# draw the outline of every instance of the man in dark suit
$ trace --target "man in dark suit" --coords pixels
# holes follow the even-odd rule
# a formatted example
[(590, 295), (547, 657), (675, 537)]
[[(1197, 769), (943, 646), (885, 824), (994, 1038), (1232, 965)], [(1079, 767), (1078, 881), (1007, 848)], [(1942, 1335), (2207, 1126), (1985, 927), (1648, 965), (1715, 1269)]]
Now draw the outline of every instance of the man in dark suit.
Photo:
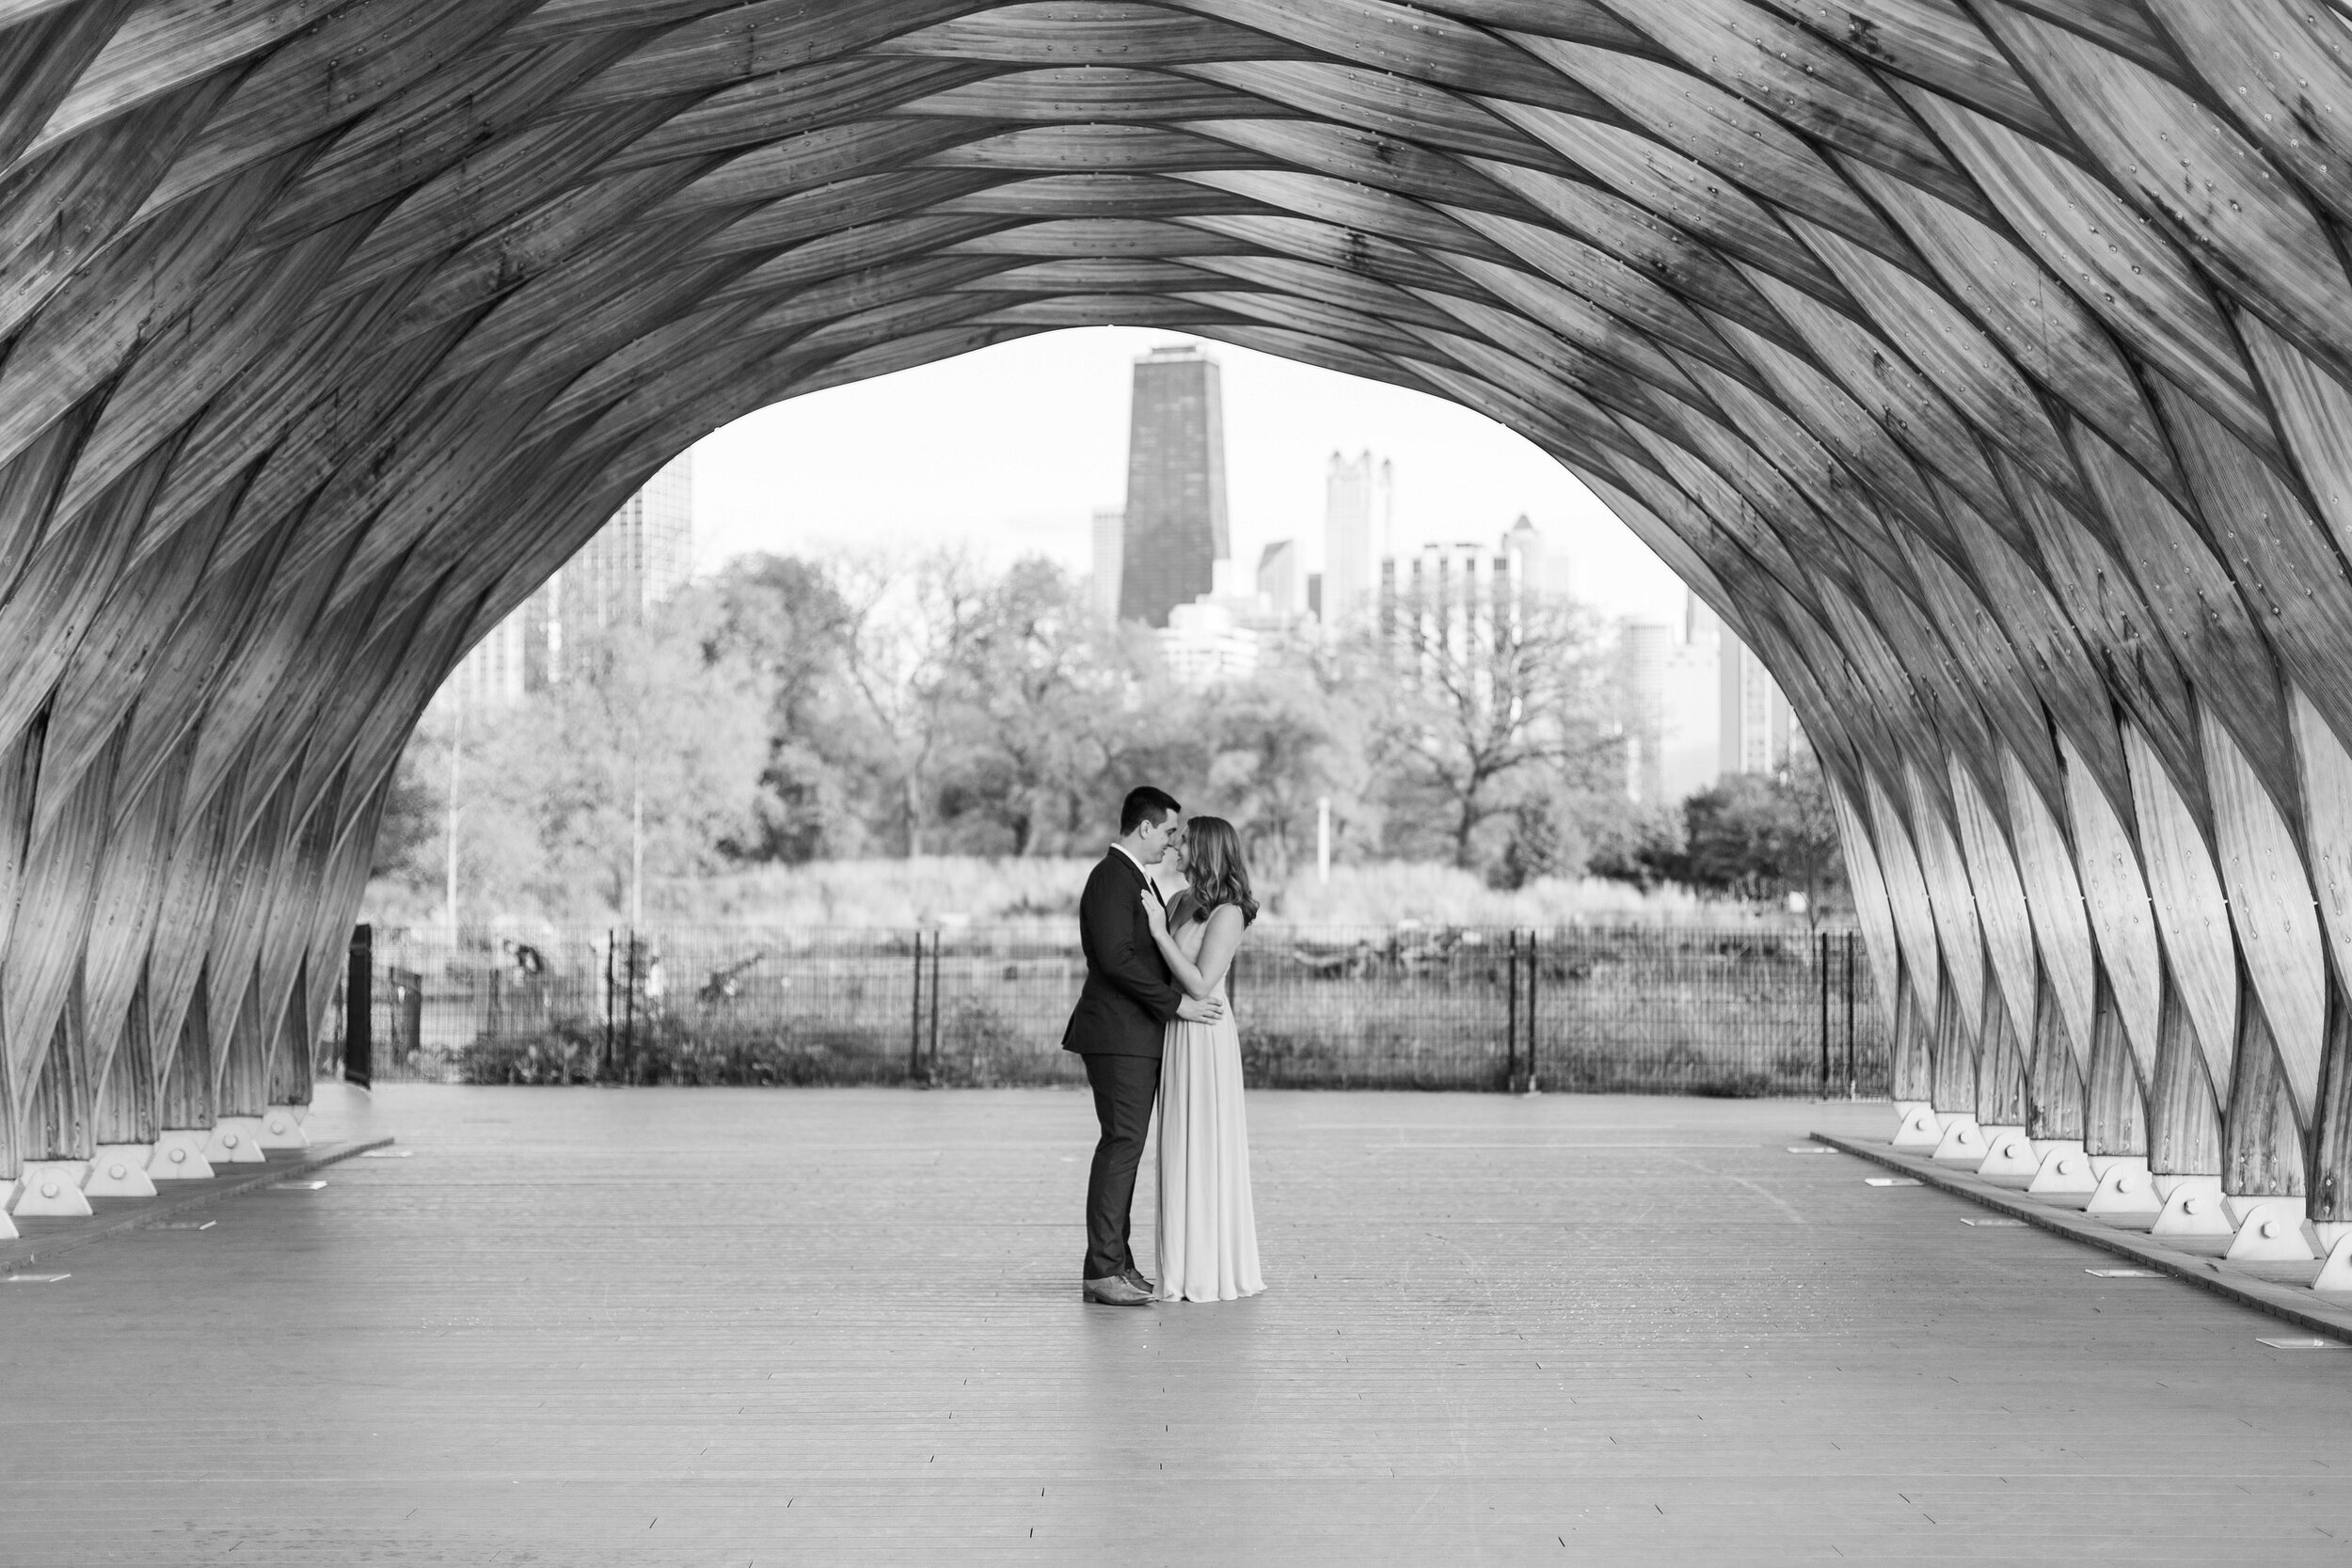
[(1065, 1031), (1064, 1049), (1083, 1055), (1102, 1132), (1090, 1166), (1087, 1203), (1088, 1248), (1082, 1274), (1084, 1300), (1096, 1305), (1140, 1306), (1151, 1300), (1152, 1285), (1136, 1268), (1129, 1245), (1130, 1215), (1136, 1175), (1159, 1084), (1165, 1024), (1175, 1018), (1209, 1022), (1223, 1015), (1222, 1004), (1187, 998), (1175, 984), (1152, 937), (1140, 897), (1152, 890), (1148, 872), (1163, 859), (1178, 822), (1181, 805), (1163, 791), (1145, 785), (1130, 792), (1122, 804), (1119, 837), (1090, 874), (1079, 904), (1080, 935), (1088, 969), (1084, 988)]

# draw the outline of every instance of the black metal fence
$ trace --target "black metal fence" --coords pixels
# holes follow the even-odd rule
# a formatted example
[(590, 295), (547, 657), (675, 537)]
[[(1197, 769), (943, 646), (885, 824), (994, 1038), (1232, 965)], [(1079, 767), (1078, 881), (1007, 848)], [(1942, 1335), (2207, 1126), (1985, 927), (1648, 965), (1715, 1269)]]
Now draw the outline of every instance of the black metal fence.
[[(326, 1066), (364, 1051), (358, 1069), (381, 1080), (509, 1083), (1021, 1085), (1082, 1083), (1081, 1066), (1057, 1047), (1083, 977), (1084, 961), (1067, 934), (1047, 929), (827, 930), (707, 927), (574, 931), (545, 941), (377, 928), (355, 962), (322, 1046)], [(1867, 967), (1853, 933), (1748, 928), (1298, 928), (1263, 925), (1250, 934), (1229, 982), (1250, 1084), (1257, 1086), (1883, 1096), (1889, 1056)], [(353, 1041), (344, 996), (362, 995), (368, 1028)]]

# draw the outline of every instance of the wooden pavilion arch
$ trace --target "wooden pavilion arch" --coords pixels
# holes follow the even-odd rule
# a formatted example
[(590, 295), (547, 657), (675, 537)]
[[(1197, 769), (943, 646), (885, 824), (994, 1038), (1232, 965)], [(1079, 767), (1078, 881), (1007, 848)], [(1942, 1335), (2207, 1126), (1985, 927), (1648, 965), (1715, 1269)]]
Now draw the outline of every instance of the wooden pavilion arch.
[(2239, 1194), (2308, 1196), (2316, 1221), (2352, 1221), (2352, 30), (2338, 0), (0, 0), (0, 1171), (84, 1177), (211, 1143), (308, 1099), (310, 1037), (326, 1012), (395, 757), (444, 673), (662, 462), (720, 423), (770, 402), (1059, 326), (1124, 322), (1180, 329), (1451, 397), (1526, 435), (1591, 483), (1771, 664), (1840, 786), (1843, 835), (1918, 1138), (1996, 1128)]

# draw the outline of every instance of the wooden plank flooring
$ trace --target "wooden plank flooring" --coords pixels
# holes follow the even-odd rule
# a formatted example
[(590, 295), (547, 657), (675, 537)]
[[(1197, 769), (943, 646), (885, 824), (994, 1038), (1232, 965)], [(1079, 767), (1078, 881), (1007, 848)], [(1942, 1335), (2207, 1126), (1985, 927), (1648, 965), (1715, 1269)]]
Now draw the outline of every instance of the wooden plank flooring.
[(0, 1240), (0, 1273), (23, 1272), (42, 1264), (57, 1264), (66, 1256), (125, 1231), (160, 1226), (201, 1225), (218, 1218), (199, 1213), (227, 1199), (289, 1180), (319, 1179), (323, 1170), (392, 1141), (382, 1135), (363, 1142), (315, 1143), (305, 1150), (271, 1150), (259, 1164), (221, 1164), (211, 1179), (159, 1183), (153, 1197), (92, 1199), (93, 1214), (75, 1217), (18, 1217), (11, 1221), (19, 1235)]
[(1089, 1103), (1073, 1093), (390, 1088), (313, 1117), (319, 1136), (397, 1136), (410, 1158), (350, 1160), (318, 1191), (260, 1190), (209, 1212), (211, 1230), (135, 1230), (77, 1252), (62, 1283), (0, 1285), (0, 1562), (375, 1563), (1284, 1562), (2343, 1561), (2352, 1553), (2352, 1460), (2344, 1449), (2352, 1353), (2271, 1350), (2281, 1324), (2170, 1279), (2095, 1279), (2112, 1257), (2039, 1229), (1962, 1226), (1985, 1211), (1935, 1188), (1869, 1188), (1860, 1159), (1786, 1152), (1810, 1130), (1880, 1133), (1887, 1108), (1667, 1100), (1263, 1093), (1250, 1104), (1268, 1294), (1247, 1303), (1123, 1311), (1081, 1307), (1074, 1291)]
[[(1965, 1168), (1892, 1149), (1891, 1139), (1817, 1134), (1822, 1140), (1896, 1173), (1910, 1176), (1968, 1198), (1999, 1214), (2085, 1242), (2114, 1256), (2120, 1265), (2147, 1267), (2252, 1307), (2295, 1329), (2352, 1343), (2352, 1298), (2335, 1290), (2321, 1294), (2311, 1289), (2322, 1272), (2322, 1259), (2238, 1262), (2225, 1259), (2233, 1237), (2157, 1240), (2145, 1217), (2125, 1226), (1979, 1179)], [(2316, 1233), (2306, 1225), (2304, 1241), (2318, 1253)]]

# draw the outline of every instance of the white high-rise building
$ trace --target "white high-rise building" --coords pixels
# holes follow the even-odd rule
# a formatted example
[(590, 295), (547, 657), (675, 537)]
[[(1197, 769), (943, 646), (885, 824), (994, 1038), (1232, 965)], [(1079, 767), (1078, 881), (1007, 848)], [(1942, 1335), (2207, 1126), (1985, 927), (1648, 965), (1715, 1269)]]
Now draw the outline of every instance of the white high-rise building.
[(1091, 519), (1091, 602), (1100, 619), (1114, 623), (1119, 617), (1124, 538), (1125, 513), (1121, 508), (1096, 509)]
[(1269, 614), (1285, 626), (1302, 614), (1304, 582), (1299, 568), (1299, 553), (1295, 541), (1286, 539), (1264, 546), (1257, 569), (1256, 592), (1264, 600)]
[(1661, 792), (1664, 802), (1676, 803), (1715, 784), (1721, 772), (1720, 649), (1724, 634), (1718, 616), (1687, 589), (1685, 612), (1677, 635), (1666, 652), (1662, 674)]
[(1773, 774), (1788, 766), (1798, 729), (1787, 700), (1762, 661), (1693, 594), (1687, 594), (1682, 626), (1664, 647), (1660, 663), (1660, 719), (1661, 797), (1671, 804), (1736, 774)]
[(1563, 594), (1565, 585), (1551, 581), (1553, 560), (1544, 551), (1542, 536), (1527, 515), (1521, 514), (1502, 537), (1502, 552), (1515, 585), (1520, 592), (1534, 595)]
[(435, 697), (437, 705), (459, 704), (470, 708), (510, 705), (564, 675), (596, 631), (618, 625), (641, 625), (653, 608), (681, 589), (691, 578), (692, 556), (692, 472), (690, 453), (681, 455), (655, 475), (544, 585), (469, 651)]
[[(518, 704), (533, 684), (524, 612), (518, 611), (505, 618), (460, 661), (435, 700), (443, 704), (455, 703), (471, 712)], [(544, 660), (540, 660), (537, 674), (544, 680)]]
[(1320, 606), (1325, 625), (1337, 628), (1363, 618), (1374, 610), (1381, 562), (1391, 556), (1393, 521), (1393, 465), (1366, 451), (1352, 459), (1335, 451), (1328, 462), (1324, 568)]
[(1672, 629), (1664, 623), (1629, 620), (1622, 624), (1620, 647), (1626, 707), (1623, 721), (1626, 738), (1627, 793), (1636, 804), (1650, 806), (1666, 804), (1664, 757), (1666, 666), (1672, 644)]
[(690, 452), (673, 461), (628, 499), (590, 542), (560, 569), (551, 584), (555, 596), (555, 622), (562, 633), (561, 643), (578, 649), (595, 630), (642, 624), (650, 610), (685, 585), (691, 570), (692, 474)]
[(1784, 693), (1756, 653), (1726, 630), (1722, 636), (1718, 662), (1720, 700), (1720, 768), (1723, 774), (1776, 772), (1788, 766), (1796, 725)]

